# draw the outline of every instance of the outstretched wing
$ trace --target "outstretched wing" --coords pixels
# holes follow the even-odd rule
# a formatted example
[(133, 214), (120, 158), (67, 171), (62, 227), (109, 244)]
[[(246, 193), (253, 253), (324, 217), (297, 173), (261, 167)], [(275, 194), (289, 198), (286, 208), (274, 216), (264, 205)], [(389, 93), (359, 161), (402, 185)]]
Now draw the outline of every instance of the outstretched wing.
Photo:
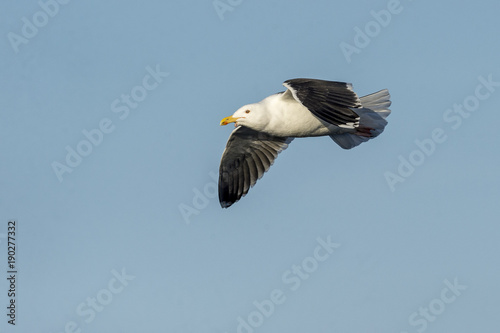
[(284, 82), (284, 86), (288, 89), (283, 96), (287, 98), (291, 93), (292, 97), (303, 105), (314, 115), (324, 121), (337, 126), (347, 128), (354, 128), (359, 126), (359, 116), (350, 108), (358, 108), (362, 106), (360, 100), (357, 95), (352, 89), (351, 83), (329, 81), (312, 79), (292, 79)]
[(239, 126), (231, 133), (222, 156), (219, 172), (219, 200), (222, 208), (227, 208), (237, 201), (243, 196), (247, 194), (249, 190), (263, 175), (269, 169), (280, 152), (287, 148), (288, 144), (294, 139), (292, 138), (272, 136), (243, 126)]

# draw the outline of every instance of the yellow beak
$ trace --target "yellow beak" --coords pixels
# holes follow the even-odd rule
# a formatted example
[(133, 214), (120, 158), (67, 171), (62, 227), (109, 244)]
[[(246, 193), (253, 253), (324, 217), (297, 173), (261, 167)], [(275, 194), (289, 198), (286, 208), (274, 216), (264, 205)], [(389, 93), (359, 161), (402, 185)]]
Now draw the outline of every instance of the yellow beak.
[(220, 123), (221, 126), (236, 122), (240, 117), (236, 117), (230, 116), (229, 117), (223, 118)]

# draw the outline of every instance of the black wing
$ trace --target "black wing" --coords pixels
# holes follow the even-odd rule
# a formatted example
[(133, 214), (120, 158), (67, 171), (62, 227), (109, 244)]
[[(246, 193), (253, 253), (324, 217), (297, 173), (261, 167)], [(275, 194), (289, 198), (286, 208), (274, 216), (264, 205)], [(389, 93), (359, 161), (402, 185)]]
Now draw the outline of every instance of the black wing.
[(361, 107), (361, 102), (357, 95), (352, 89), (351, 83), (327, 81), (312, 79), (292, 79), (284, 82), (284, 86), (289, 89), (285, 94), (289, 91), (295, 99), (307, 108), (312, 113), (317, 117), (324, 121), (337, 126), (349, 128), (353, 128), (359, 126), (359, 116), (350, 108), (357, 108)]
[(273, 136), (242, 126), (238, 126), (231, 134), (229, 138), (221, 160), (219, 172), (219, 200), (222, 208), (227, 208), (237, 201), (243, 196), (247, 194), (249, 190), (263, 175), (269, 169), (280, 152), (287, 148), (288, 145), (294, 138), (280, 137)]

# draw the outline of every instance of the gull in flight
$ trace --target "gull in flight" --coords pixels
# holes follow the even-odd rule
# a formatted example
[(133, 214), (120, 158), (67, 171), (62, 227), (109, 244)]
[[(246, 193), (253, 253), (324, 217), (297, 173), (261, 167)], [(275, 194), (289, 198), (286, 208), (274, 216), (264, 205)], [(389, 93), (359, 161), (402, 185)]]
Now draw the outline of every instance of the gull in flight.
[(220, 125), (234, 123), (236, 128), (231, 133), (222, 156), (219, 171), (219, 199), (221, 207), (227, 208), (247, 194), (249, 190), (269, 169), (280, 152), (284, 150), (294, 138), (324, 136), (330, 136), (341, 148), (350, 149), (381, 134), (387, 123), (385, 119), (390, 113), (390, 95), (387, 89), (362, 97), (360, 97), (354, 92), (350, 83), (310, 79), (291, 79), (283, 83), (287, 90), (270, 96), (259, 102), (241, 107), (232, 115), (221, 120)]

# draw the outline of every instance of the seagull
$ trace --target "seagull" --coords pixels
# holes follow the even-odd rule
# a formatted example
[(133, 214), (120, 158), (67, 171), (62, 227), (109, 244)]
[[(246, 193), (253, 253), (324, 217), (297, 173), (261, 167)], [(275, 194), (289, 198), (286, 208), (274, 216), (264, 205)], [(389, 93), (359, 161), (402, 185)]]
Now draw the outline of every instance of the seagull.
[(353, 90), (351, 83), (299, 78), (285, 81), (283, 85), (287, 90), (270, 96), (257, 103), (246, 105), (240, 108), (231, 116), (222, 119), (220, 125), (234, 123), (235, 127), (228, 140), (220, 162), (218, 191), (221, 208), (228, 208), (247, 194), (249, 190), (269, 169), (280, 152), (286, 149), (294, 138), (328, 136), (343, 149), (350, 149), (377, 136), (382, 133), (387, 123), (385, 119), (391, 112), (389, 108), (391, 104), (389, 91), (385, 89), (360, 98)]

